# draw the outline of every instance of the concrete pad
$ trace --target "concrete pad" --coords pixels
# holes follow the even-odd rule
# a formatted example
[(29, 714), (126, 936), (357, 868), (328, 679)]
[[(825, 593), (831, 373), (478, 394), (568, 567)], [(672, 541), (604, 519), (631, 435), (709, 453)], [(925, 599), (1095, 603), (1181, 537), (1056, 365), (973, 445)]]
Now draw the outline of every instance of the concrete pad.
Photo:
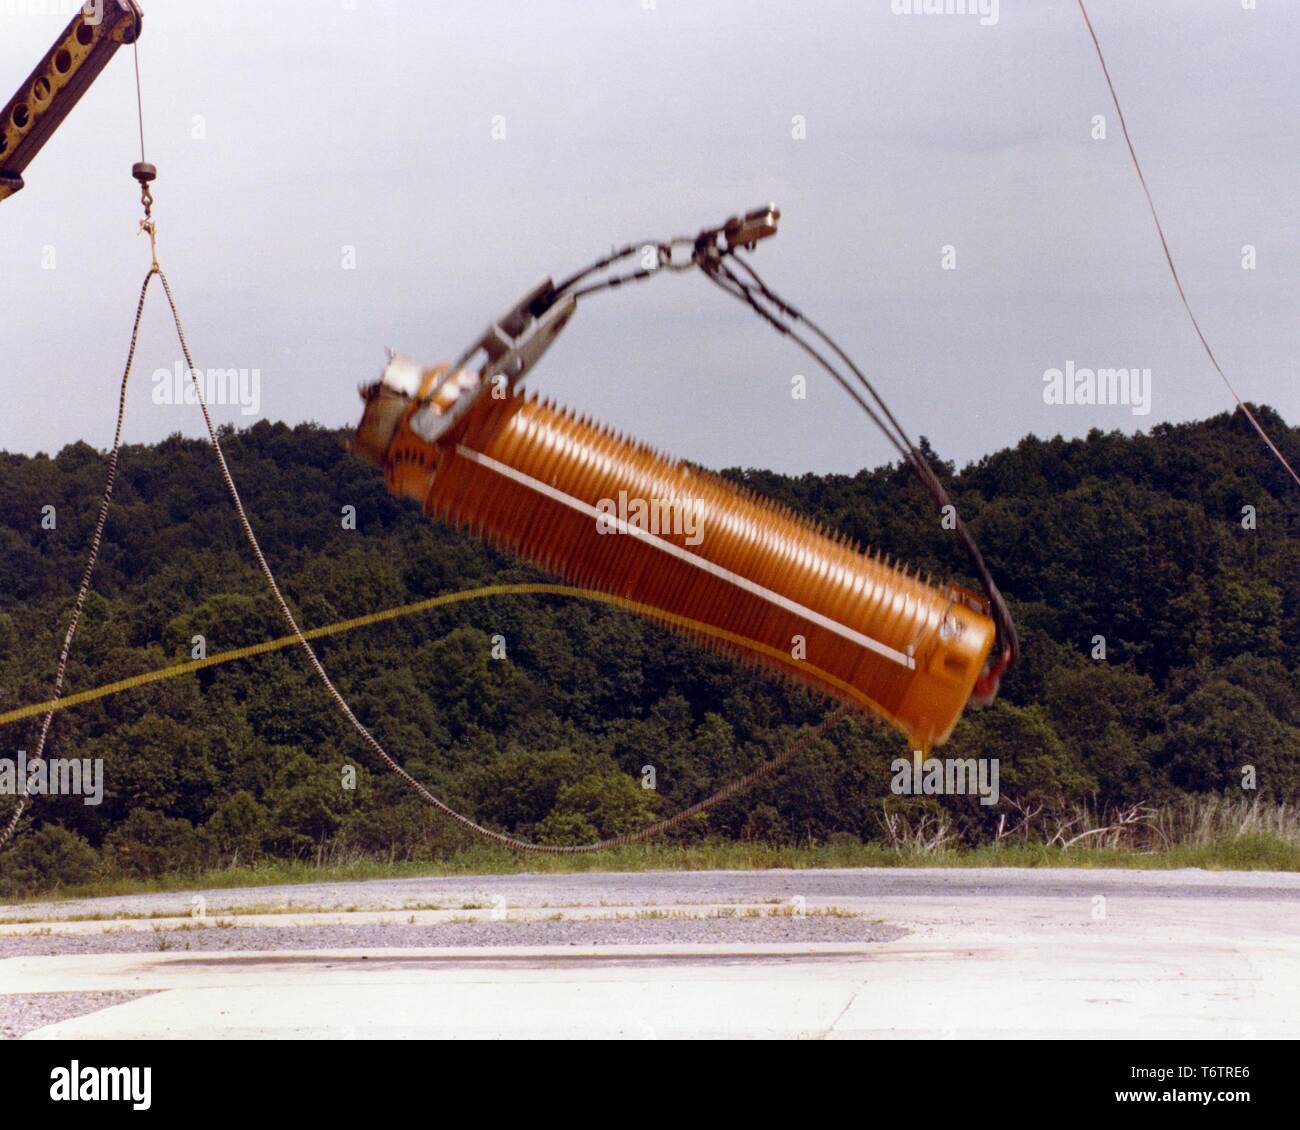
[[(82, 953), (0, 959), (0, 994), (153, 990), (151, 995), (46, 1026), (27, 1038), (256, 1037), (485, 1037), (636, 1038), (765, 1036), (797, 1038), (985, 1037), (1300, 1038), (1300, 882), (1288, 875), (998, 872), (971, 883), (967, 872), (905, 876), (874, 872), (628, 876), (504, 876), (475, 878), (454, 889), (402, 886), (400, 898), (457, 895), (469, 886), (534, 915), (540, 907), (587, 898), (564, 914), (599, 914), (603, 900), (617, 907), (704, 908), (729, 903), (804, 898), (808, 905), (845, 905), (911, 932), (898, 940), (829, 944), (498, 946), (317, 950)], [(377, 915), (398, 896), (387, 881), (377, 893), (358, 883), (329, 892)], [(650, 914), (636, 935), (653, 938), (658, 918)]]

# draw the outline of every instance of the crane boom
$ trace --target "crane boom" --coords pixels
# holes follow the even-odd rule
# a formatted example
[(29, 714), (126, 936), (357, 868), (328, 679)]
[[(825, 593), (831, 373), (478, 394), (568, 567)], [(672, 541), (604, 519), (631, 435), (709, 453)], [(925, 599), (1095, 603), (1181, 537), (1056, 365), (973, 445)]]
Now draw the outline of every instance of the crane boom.
[(23, 171), (66, 117), (121, 45), (135, 42), (142, 28), (143, 12), (135, 0), (99, 0), (83, 5), (0, 113), (0, 202), (23, 188)]

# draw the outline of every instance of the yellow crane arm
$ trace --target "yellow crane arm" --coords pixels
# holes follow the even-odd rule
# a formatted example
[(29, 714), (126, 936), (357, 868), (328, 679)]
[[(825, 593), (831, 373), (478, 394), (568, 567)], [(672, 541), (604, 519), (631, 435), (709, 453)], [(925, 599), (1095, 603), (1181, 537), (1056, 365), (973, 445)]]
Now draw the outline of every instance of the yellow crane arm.
[(23, 171), (66, 117), (121, 45), (135, 42), (141, 32), (143, 13), (135, 0), (98, 0), (81, 8), (0, 113), (0, 201), (23, 188)]

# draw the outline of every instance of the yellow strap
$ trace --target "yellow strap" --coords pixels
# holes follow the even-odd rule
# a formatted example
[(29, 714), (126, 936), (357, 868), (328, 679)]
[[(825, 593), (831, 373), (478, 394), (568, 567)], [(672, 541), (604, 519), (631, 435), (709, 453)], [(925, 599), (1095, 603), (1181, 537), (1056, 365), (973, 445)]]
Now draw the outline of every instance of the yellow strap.
[[(497, 596), (516, 595), (550, 595), (583, 598), (615, 606), (692, 631), (697, 631), (763, 654), (788, 666), (803, 668), (878, 714), (887, 716), (880, 706), (857, 689), (805, 660), (795, 660), (789, 654), (718, 627), (597, 590), (549, 583), (521, 583), (490, 585), (452, 592), (306, 630), (302, 633), (309, 641), (441, 607)], [(286, 635), (191, 661), (160, 668), (69, 695), (19, 707), (0, 714), (0, 726), (111, 696), (134, 688), (186, 675), (206, 668), (288, 648), (299, 642), (295, 635)]]

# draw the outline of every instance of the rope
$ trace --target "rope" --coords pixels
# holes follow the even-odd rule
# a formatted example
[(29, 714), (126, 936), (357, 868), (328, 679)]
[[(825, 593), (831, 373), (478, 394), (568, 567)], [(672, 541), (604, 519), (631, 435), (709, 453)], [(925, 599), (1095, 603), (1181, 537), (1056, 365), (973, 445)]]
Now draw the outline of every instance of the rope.
[(1300, 477), (1264, 429), (1248, 406), (1242, 399), (1222, 368), (1205, 336), (1191, 307), (1178, 272), (1150, 191), (1131, 138), (1117, 94), (1100, 45), (1083, 0), (1077, 1), (1101, 66), (1118, 118), (1131, 160), (1147, 202), (1165, 258), (1177, 289), (1183, 307), (1209, 360), (1241, 410), (1268, 447), (1299, 487)]
[[(71, 616), (65, 635), (57, 667), (51, 704), (42, 721), (33, 759), (29, 764), (38, 765), (42, 763), (53, 716), (62, 693), (71, 646), (76, 635), (97, 562), (116, 477), (122, 436), (128, 383), (133, 364), (146, 294), (154, 272), (153, 268), (144, 278), (135, 314), (128, 355), (121, 380), (113, 446), (109, 454), (107, 474), (91, 544)], [(23, 793), (0, 834), (0, 848), (4, 847), (13, 836), (28, 805), (29, 797)]]
[[(293, 634), (284, 641), (274, 641), (244, 649), (227, 659), (260, 653), (282, 643), (299, 644), (312, 669), (342, 715), (383, 764), (426, 804), (479, 836), (515, 850), (551, 854), (586, 854), (638, 843), (663, 834), (740, 793), (781, 768), (819, 738), (846, 713), (844, 707), (837, 708), (780, 753), (679, 812), (634, 831), (579, 845), (555, 845), (530, 842), (484, 827), (438, 798), (401, 766), (356, 715), (332, 681), (289, 606), (268, 563), (245, 510), (199, 382), (193, 382), (211, 446), (245, 538), (281, 614)], [(68, 656), (80, 619), (98, 557), (118, 465), (127, 387), (136, 350), (143, 308), (149, 285), (156, 274), (162, 284), (189, 372), (197, 372), (167, 275), (154, 263), (145, 276), (135, 316), (126, 366), (122, 379), (113, 449), (110, 453), (108, 475), (90, 551), (58, 665), (54, 693), (44, 717), (32, 765), (41, 763), (53, 714), (60, 706)], [(24, 793), (0, 835), (0, 849), (10, 842), (30, 800)], [(388, 617), (382, 612), (345, 623), (350, 627)], [(641, 611), (681, 621), (664, 611), (637, 608)], [(89, 691), (75, 696), (78, 701), (101, 696)], [(153, 681), (149, 674), (123, 683)], [(34, 711), (28, 708), (13, 713), (24, 717)], [(192, 667), (209, 665), (198, 660)], [(533, 586), (537, 588), (563, 588), (559, 586)], [(418, 604), (428, 606), (439, 598)]]
[[(552, 854), (590, 853), (648, 840), (725, 801), (777, 770), (817, 739), (844, 714), (844, 707), (837, 708), (806, 734), (790, 743), (784, 751), (686, 809), (638, 830), (583, 845), (549, 845), (532, 843), (484, 827), (442, 801), (406, 771), (359, 719), (333, 683), (292, 612), (267, 561), (246, 512), (231, 473), (199, 381), (170, 284), (158, 261), (155, 225), (151, 215), (152, 197), (148, 186), (157, 171), (145, 161), (143, 117), (137, 30), (135, 49), (136, 97), (142, 160), (132, 170), (140, 185), (144, 216), (139, 227), (149, 235), (152, 261), (141, 288), (120, 393), (114, 442), (94, 536), (57, 669), (52, 705), (44, 716), (33, 764), (41, 764), (52, 718), (62, 694), (67, 660), (91, 583), (112, 494), (120, 451), (127, 385), (135, 355), (142, 313), (150, 282), (157, 274), (164, 290), (214, 454), (246, 540), (282, 616), (316, 676), (346, 720), (384, 765), (426, 804), (479, 836), (516, 850)], [(0, 850), (9, 842), (29, 804), (24, 792), (0, 835)], [(568, 287), (594, 271), (634, 254), (637, 244), (612, 251), (604, 261), (566, 281)], [(649, 610), (670, 621), (684, 619), (662, 610)], [(645, 277), (650, 272), (637, 272), (634, 278)], [(604, 285), (615, 286), (626, 280), (621, 279)]]
[[(282, 616), (306, 656), (315, 675), (354, 730), (381, 761), (424, 802), (473, 833), (515, 850), (553, 854), (589, 853), (639, 842), (674, 828), (687, 819), (727, 799), (781, 767), (839, 719), (844, 708), (831, 712), (818, 726), (768, 762), (679, 813), (634, 832), (582, 845), (547, 845), (526, 841), (486, 828), (448, 805), (408, 773), (359, 719), (333, 683), (292, 612), (265, 557), (244, 508), (207, 405), (200, 383), (195, 381), (196, 396), (219, 468), (245, 537)], [(187, 367), (192, 372), (196, 372), (174, 298), (165, 273), (157, 272), (164, 288)]]

